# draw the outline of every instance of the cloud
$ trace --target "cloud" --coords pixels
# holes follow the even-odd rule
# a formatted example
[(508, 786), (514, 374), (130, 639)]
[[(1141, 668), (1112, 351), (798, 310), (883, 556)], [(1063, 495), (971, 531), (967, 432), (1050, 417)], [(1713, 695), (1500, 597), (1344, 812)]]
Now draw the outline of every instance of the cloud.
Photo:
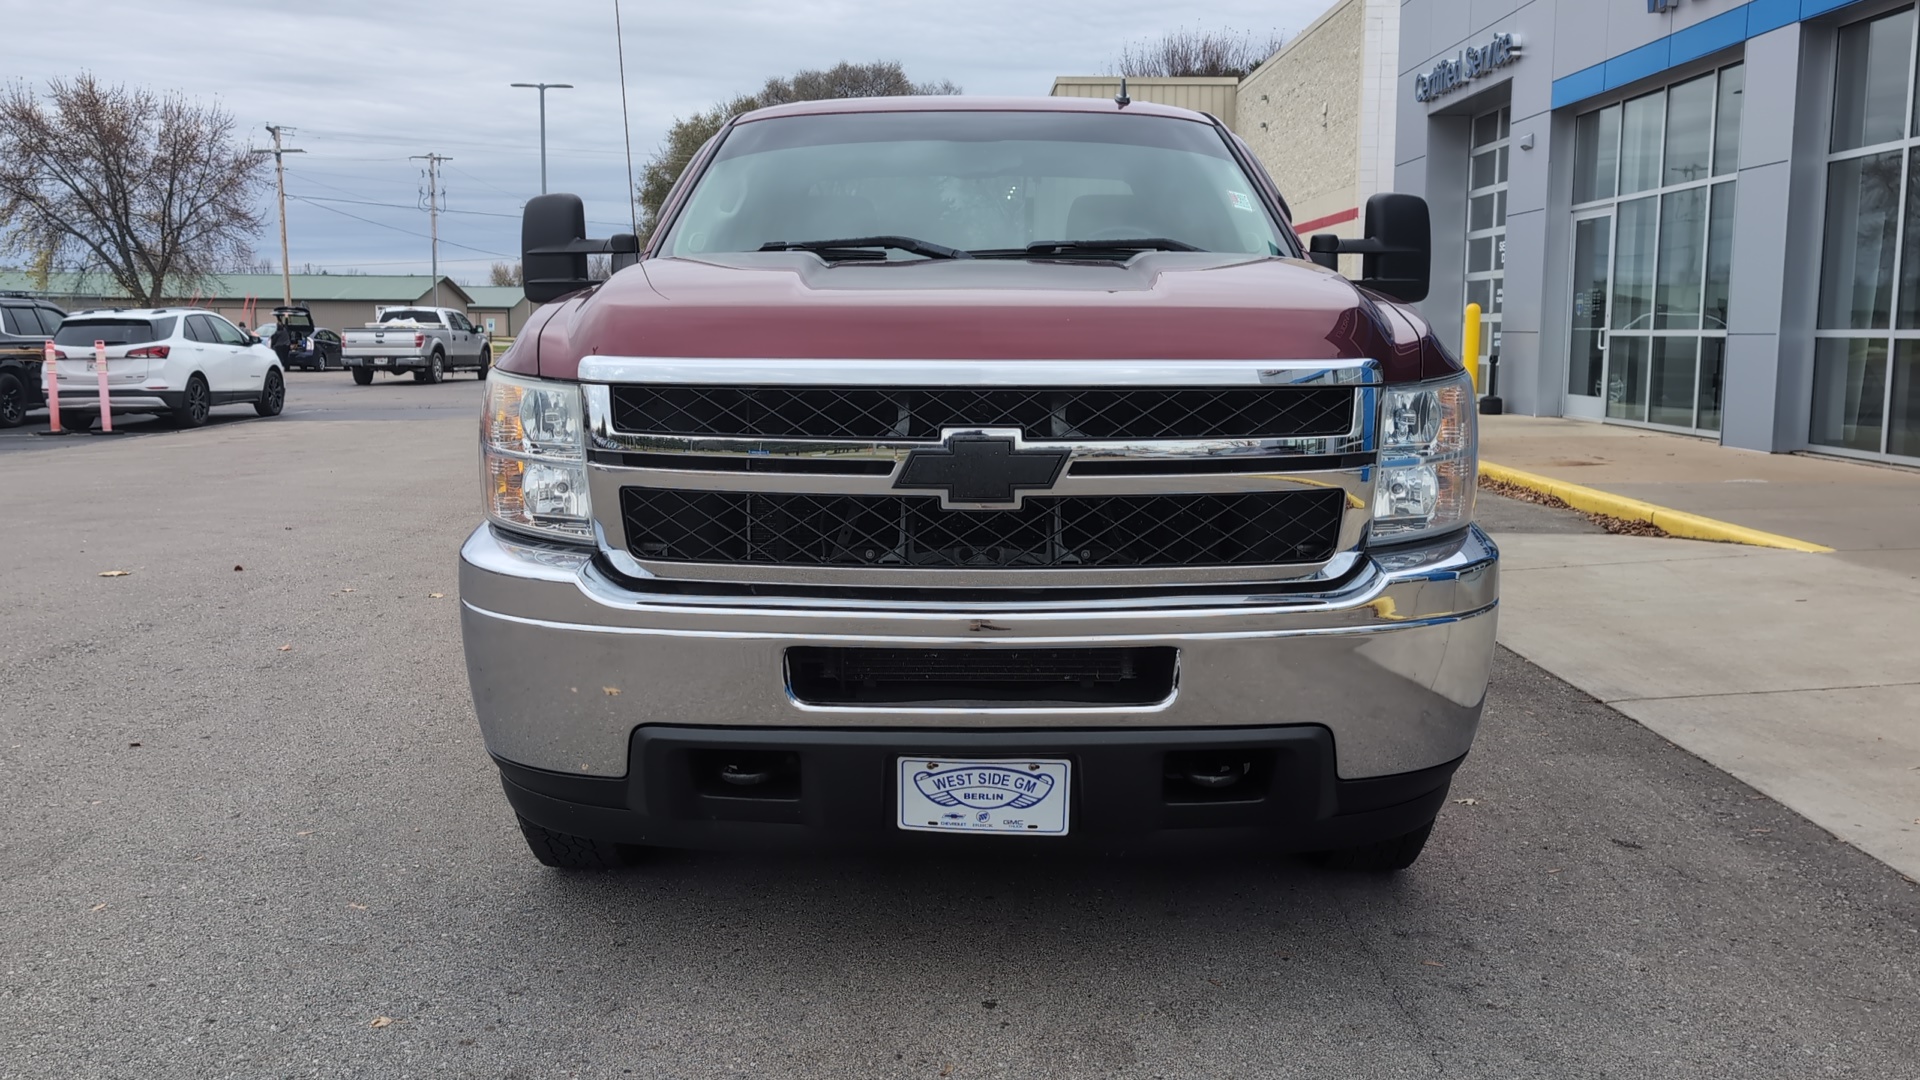
[[(539, 189), (538, 95), (509, 82), (570, 82), (577, 88), (548, 92), (549, 186), (583, 195), (594, 228), (608, 232), (629, 218), (612, 0), (386, 2), (343, 0), (296, 4), (241, 0), (72, 0), (15, 11), (11, 30), (10, 75), (37, 83), (88, 68), (104, 78), (219, 100), (257, 145), (270, 145), (265, 123), (294, 127), (288, 173), (289, 206), (292, 263), (385, 272), (425, 272), (429, 259), (422, 165), (408, 158), (431, 151), (452, 157), (441, 182), (451, 214), (441, 217), (442, 269), (462, 279), (484, 279), (487, 264), (518, 251), (518, 207)], [(898, 59), (915, 80), (953, 79), (971, 95), (1046, 95), (1054, 76), (1104, 71), (1126, 43), (1184, 26), (1293, 33), (1317, 18), (1331, 0), (1215, 0), (1198, 21), (1187, 10), (1141, 0), (978, 0), (962, 5), (903, 0), (704, 0), (698, 3), (621, 0), (635, 168), (656, 148), (672, 120), (758, 86), (768, 77), (847, 60)], [(277, 256), (277, 237), (269, 227), (255, 248)]]

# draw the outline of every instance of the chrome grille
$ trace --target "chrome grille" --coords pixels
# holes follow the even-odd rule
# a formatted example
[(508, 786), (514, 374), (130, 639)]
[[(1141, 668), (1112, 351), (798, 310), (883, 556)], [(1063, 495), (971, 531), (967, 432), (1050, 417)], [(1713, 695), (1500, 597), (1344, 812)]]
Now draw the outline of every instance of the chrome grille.
[(1355, 391), (1348, 386), (1096, 389), (851, 388), (630, 385), (612, 388), (613, 423), (623, 432), (654, 435), (777, 439), (934, 440), (946, 429), (971, 426), (1018, 429), (1029, 439), (1115, 440), (1300, 438), (1340, 435), (1352, 427)]
[[(609, 568), (638, 579), (905, 588), (1088, 587), (1286, 581), (1347, 573), (1365, 533), (1374, 492), (1381, 371), (1371, 359), (990, 360), (591, 356), (579, 364), (589, 426), (588, 477), (601, 549)], [(1019, 505), (953, 499), (954, 488), (906, 483), (914, 455), (951, 450), (962, 439), (1013, 440), (1018, 452), (1067, 456), (1050, 486), (1020, 490)]]
[(1346, 498), (1341, 490), (1276, 491), (1238, 494), (1030, 497), (1019, 510), (943, 510), (937, 497), (893, 495), (831, 495), (742, 491), (706, 491), (625, 486), (620, 494), (628, 551), (636, 559), (657, 562), (832, 567), (952, 569), (1062, 569), (1235, 567), (1324, 561), (1335, 554)]

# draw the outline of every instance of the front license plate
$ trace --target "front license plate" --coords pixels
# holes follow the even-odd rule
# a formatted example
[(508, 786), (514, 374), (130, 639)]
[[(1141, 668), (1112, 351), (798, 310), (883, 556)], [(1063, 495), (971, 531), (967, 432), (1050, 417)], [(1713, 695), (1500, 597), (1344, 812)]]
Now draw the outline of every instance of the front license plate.
[(899, 825), (902, 830), (1010, 835), (1056, 836), (1068, 834), (1071, 765), (1069, 761), (1028, 759), (966, 760), (920, 757), (898, 759)]

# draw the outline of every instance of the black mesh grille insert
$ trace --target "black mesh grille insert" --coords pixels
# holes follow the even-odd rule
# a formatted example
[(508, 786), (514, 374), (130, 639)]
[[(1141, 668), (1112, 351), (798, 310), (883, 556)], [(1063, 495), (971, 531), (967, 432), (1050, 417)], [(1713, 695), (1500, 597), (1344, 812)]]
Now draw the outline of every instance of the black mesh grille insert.
[(615, 386), (611, 391), (615, 427), (624, 432), (681, 436), (869, 440), (937, 439), (944, 427), (1019, 427), (1028, 438), (1084, 440), (1325, 437), (1344, 434), (1353, 426), (1354, 390), (1342, 387), (1102, 390), (1098, 389), (785, 389), (767, 388)]
[(1019, 510), (981, 511), (944, 510), (933, 496), (859, 496), (693, 491), (628, 487), (622, 490), (622, 509), (630, 553), (639, 559), (675, 562), (850, 567), (971, 568), (1152, 568), (1225, 567), (1325, 561), (1335, 553), (1345, 495), (1338, 490), (1230, 494), (1028, 498)]

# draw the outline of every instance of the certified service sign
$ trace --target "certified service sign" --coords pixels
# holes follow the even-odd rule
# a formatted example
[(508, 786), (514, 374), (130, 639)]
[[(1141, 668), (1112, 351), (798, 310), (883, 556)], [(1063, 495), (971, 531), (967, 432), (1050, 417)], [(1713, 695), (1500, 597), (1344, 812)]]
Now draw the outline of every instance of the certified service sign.
[(1465, 49), (1454, 59), (1440, 61), (1429, 73), (1416, 76), (1416, 100), (1423, 103), (1433, 101), (1463, 88), (1473, 81), (1517, 62), (1521, 55), (1521, 45), (1512, 34), (1498, 34), (1487, 45)]
[(946, 831), (1024, 835), (1062, 835), (1066, 833), (1070, 762), (1059, 760), (1032, 761), (964, 761), (904, 758), (899, 760), (900, 828), (909, 830)]

